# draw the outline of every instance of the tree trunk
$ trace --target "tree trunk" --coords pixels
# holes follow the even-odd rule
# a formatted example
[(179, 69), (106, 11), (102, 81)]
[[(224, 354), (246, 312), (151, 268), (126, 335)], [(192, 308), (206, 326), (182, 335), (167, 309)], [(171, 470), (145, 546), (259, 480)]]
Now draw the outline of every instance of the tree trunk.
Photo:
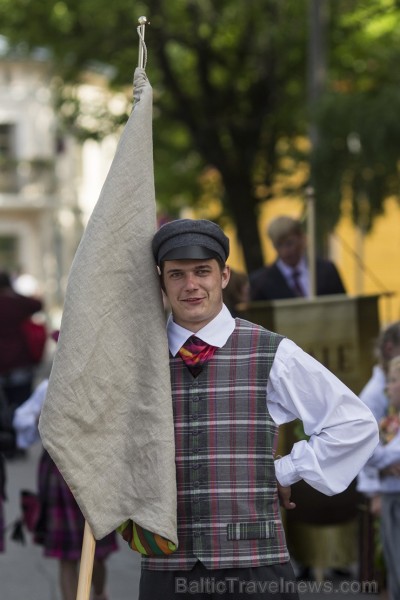
[(233, 219), (236, 225), (237, 229), (238, 238), (242, 246), (245, 261), (248, 273), (262, 267), (264, 263), (258, 227), (258, 220), (256, 212), (257, 203), (257, 199), (253, 197), (249, 197), (249, 191), (253, 188), (252, 184), (245, 179), (236, 177), (232, 178), (224, 177), (225, 191), (227, 196)]

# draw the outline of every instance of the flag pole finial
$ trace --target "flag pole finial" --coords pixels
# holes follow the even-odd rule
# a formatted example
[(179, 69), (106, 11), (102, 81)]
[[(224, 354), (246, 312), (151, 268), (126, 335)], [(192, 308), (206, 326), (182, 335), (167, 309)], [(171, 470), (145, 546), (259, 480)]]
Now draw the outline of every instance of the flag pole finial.
[(146, 64), (147, 60), (147, 51), (144, 39), (145, 35), (145, 26), (150, 24), (146, 16), (142, 16), (138, 18), (139, 27), (138, 25), (137, 30), (139, 37), (139, 50), (138, 63), (138, 67), (145, 69)]

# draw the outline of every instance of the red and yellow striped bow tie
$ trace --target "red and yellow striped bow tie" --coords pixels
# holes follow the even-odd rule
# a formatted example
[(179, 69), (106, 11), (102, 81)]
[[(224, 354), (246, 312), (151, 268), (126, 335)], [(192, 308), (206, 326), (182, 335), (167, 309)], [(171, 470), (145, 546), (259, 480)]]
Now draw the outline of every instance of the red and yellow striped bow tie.
[(205, 363), (212, 358), (217, 349), (218, 348), (204, 342), (200, 339), (193, 335), (188, 339), (180, 349), (178, 353), (194, 377), (197, 377), (200, 373)]

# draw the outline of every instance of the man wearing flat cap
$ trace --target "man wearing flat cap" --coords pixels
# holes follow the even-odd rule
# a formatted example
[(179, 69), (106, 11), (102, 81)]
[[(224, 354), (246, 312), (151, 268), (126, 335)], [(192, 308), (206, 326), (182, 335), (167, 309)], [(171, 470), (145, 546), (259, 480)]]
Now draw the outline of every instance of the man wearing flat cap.
[[(376, 421), (366, 406), (330, 372), (291, 341), (258, 325), (231, 316), (222, 299), (222, 291), (229, 281), (230, 271), (226, 263), (229, 253), (229, 240), (218, 226), (211, 221), (182, 219), (165, 225), (153, 236), (153, 253), (160, 272), (160, 282), (172, 309), (167, 325), (176, 446), (178, 549), (167, 557), (143, 558), (139, 600), (167, 600), (177, 597), (245, 599), (250, 592), (252, 598), (297, 598), (296, 584), (286, 545), (278, 498), (286, 509), (296, 508), (290, 500), (290, 486), (301, 479), (328, 495), (339, 493), (349, 485), (371, 454), (378, 442)], [(310, 441), (296, 442), (289, 456), (275, 457), (278, 425), (300, 418)]]

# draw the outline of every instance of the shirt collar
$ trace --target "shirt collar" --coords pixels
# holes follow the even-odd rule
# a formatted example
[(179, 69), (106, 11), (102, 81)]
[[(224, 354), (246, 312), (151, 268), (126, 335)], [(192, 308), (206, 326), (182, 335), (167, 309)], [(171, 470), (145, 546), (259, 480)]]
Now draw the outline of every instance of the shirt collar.
[[(231, 315), (227, 308), (224, 304), (219, 314), (211, 321), (195, 334), (198, 337), (204, 342), (219, 348), (223, 347), (226, 343), (228, 339), (235, 329), (235, 320)], [(186, 341), (194, 332), (182, 327), (174, 322), (172, 314), (168, 317), (167, 327), (167, 331), (169, 348), (172, 355), (176, 356), (179, 350)]]
[(280, 259), (277, 260), (277, 265), (287, 280), (291, 278), (294, 270), (298, 271), (301, 274), (308, 272), (308, 268), (306, 259), (303, 255), (298, 264), (294, 267), (289, 266)]

